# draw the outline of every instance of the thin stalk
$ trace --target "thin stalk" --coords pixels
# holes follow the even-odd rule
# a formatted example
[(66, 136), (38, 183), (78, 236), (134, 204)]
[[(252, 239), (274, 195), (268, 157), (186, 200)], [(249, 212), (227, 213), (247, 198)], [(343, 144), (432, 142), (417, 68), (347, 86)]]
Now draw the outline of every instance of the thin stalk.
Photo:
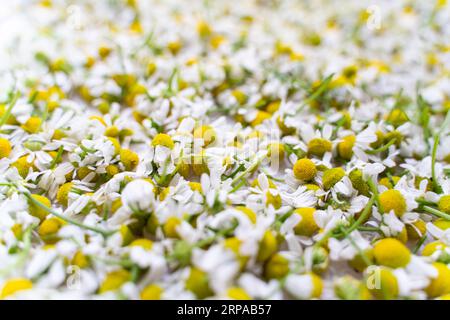
[(385, 151), (392, 145), (396, 142), (396, 139), (391, 139), (388, 143), (376, 149), (371, 150), (367, 150), (366, 153), (369, 154), (376, 154)]
[(46, 206), (32, 197), (30, 193), (28, 193), (24, 192), (23, 194), (34, 204), (45, 210), (51, 214), (68, 223), (79, 227), (88, 230), (98, 233), (102, 235), (106, 238), (110, 236), (116, 232), (117, 231), (111, 231), (98, 228), (86, 225), (76, 220), (67, 217)]
[(0, 120), (0, 129), (7, 121), (8, 120), (13, 108), (15, 105), (18, 99), (19, 95), (17, 92), (12, 99), (8, 107), (3, 115)]
[(427, 206), (423, 206), (422, 209), (427, 212), (435, 216), (443, 219), (448, 220), (450, 221), (450, 215), (443, 212), (437, 209)]

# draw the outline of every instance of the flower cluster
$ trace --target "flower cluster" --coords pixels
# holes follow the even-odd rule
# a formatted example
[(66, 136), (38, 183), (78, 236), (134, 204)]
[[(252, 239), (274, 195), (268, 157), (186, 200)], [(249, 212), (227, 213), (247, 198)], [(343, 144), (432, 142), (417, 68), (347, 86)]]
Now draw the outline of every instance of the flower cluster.
[(0, 298), (152, 299), (450, 299), (450, 46), (443, 41), (450, 37), (450, 5), (445, 1), (381, 1), (374, 9), (369, 1), (286, 1), (77, 0), (9, 1), (0, 17), (0, 253)]

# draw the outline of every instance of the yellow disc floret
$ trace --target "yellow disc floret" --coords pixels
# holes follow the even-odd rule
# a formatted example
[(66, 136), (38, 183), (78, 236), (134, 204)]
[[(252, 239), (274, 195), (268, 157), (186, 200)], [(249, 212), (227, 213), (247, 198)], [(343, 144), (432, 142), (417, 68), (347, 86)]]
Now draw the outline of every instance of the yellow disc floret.
[(176, 217), (172, 216), (174, 217), (169, 217), (163, 226), (163, 230), (166, 237), (173, 238), (178, 238), (179, 236), (177, 230), (178, 226), (181, 224), (181, 220), (177, 217)]
[(279, 279), (283, 277), (289, 273), (289, 262), (285, 257), (278, 253), (276, 253), (268, 260), (265, 266), (264, 270), (264, 274), (267, 279)]
[(174, 143), (172, 139), (168, 134), (160, 133), (153, 138), (152, 142), (152, 146), (159, 146), (157, 145), (163, 146), (170, 149), (173, 149), (174, 145)]
[(29, 133), (34, 133), (38, 132), (40, 128), (42, 123), (42, 119), (38, 117), (30, 117), (21, 127), (26, 131)]
[(387, 190), (380, 194), (379, 198), (381, 207), (385, 213), (389, 213), (392, 209), (398, 217), (400, 217), (405, 213), (406, 209), (407, 208), (405, 199), (401, 193), (400, 191), (392, 189), (388, 190)]
[(99, 293), (101, 294), (110, 291), (116, 290), (120, 288), (120, 287), (131, 279), (131, 275), (129, 271), (122, 269), (114, 271), (113, 271), (107, 274), (101, 285), (99, 289)]
[(7, 157), (10, 155), (12, 148), (10, 143), (9, 140), (2, 138), (0, 138), (0, 159)]
[(397, 298), (399, 293), (399, 288), (397, 279), (391, 270), (386, 268), (380, 268), (375, 270), (373, 275), (370, 276), (375, 278), (373, 282), (369, 285), (369, 281), (367, 281), (368, 288), (371, 293), (375, 298), (389, 300)]
[(252, 223), (256, 223), (256, 219), (257, 219), (256, 213), (251, 209), (247, 207), (243, 206), (237, 206), (236, 209), (241, 211), (249, 218)]
[(68, 204), (68, 196), (73, 186), (73, 184), (72, 182), (68, 182), (59, 187), (56, 198), (58, 202), (64, 206), (67, 206)]
[[(29, 210), (31, 215), (36, 217), (40, 219), (41, 221), (45, 219), (45, 217), (49, 214), (48, 211), (36, 203), (30, 200), (29, 201)], [(44, 206), (48, 207), (52, 206), (50, 201), (47, 197), (35, 194), (30, 195), (34, 200), (38, 202)]]
[(410, 262), (411, 258), (411, 254), (407, 247), (403, 243), (396, 239), (392, 238), (386, 238), (377, 242), (374, 246), (373, 251), (374, 259), (377, 264), (393, 268), (399, 268), (404, 267)]
[(1, 292), (0, 299), (4, 299), (20, 291), (28, 290), (32, 289), (33, 285), (31, 281), (27, 279), (23, 278), (16, 278), (8, 280), (4, 284)]
[(387, 117), (387, 121), (396, 127), (401, 125), (409, 121), (408, 115), (401, 109), (399, 108), (394, 108), (389, 114)]
[(228, 289), (227, 294), (228, 297), (235, 300), (250, 300), (252, 299), (250, 295), (243, 289), (239, 287), (232, 287)]
[(189, 276), (185, 283), (186, 289), (194, 293), (198, 299), (203, 299), (213, 295), (211, 288), (210, 290), (208, 275), (203, 271), (197, 268), (191, 268)]
[(266, 120), (271, 118), (272, 115), (269, 113), (265, 111), (258, 111), (255, 117), (250, 123), (251, 126), (254, 127), (261, 124), (262, 123)]
[(294, 230), (296, 234), (309, 237), (311, 236), (319, 230), (319, 228), (315, 221), (314, 216), (315, 208), (312, 208), (307, 207), (303, 208), (299, 208), (294, 211), (294, 214), (298, 214), (301, 218), (300, 222), (295, 226)]
[(351, 160), (351, 159), (353, 155), (353, 147), (357, 138), (353, 135), (350, 135), (343, 138), (341, 142), (337, 146), (340, 157), (346, 160)]
[(318, 298), (321, 296), (323, 289), (323, 283), (321, 278), (317, 275), (313, 273), (310, 273), (311, 278), (313, 286), (313, 287), (310, 298)]
[(140, 298), (143, 300), (160, 300), (163, 292), (163, 289), (159, 286), (155, 284), (151, 284), (144, 288), (140, 294)]
[(278, 246), (276, 237), (274, 235), (271, 231), (267, 230), (264, 234), (260, 242), (259, 247), (257, 258), (258, 261), (264, 261), (266, 260), (276, 252)]
[(151, 250), (152, 246), (153, 248), (153, 243), (151, 240), (143, 238), (138, 239), (134, 240), (128, 245), (131, 247), (141, 247), (147, 250)]
[(339, 168), (334, 168), (326, 170), (323, 175), (322, 180), (323, 186), (325, 190), (329, 190), (331, 188), (345, 176), (345, 172), (342, 168), (338, 167)]
[(450, 293), (450, 269), (445, 264), (436, 262), (432, 265), (437, 269), (438, 273), (436, 278), (432, 279), (428, 286), (425, 290), (429, 297), (433, 298)]
[(26, 156), (22, 156), (14, 162), (11, 166), (16, 168), (21, 177), (25, 179), (28, 174), (30, 169), (34, 167), (32, 163), (27, 160), (28, 157)]
[(317, 171), (315, 164), (311, 160), (307, 158), (305, 158), (297, 160), (293, 167), (293, 171), (294, 175), (297, 179), (305, 181), (309, 181), (313, 179), (316, 175)]
[(207, 125), (202, 126), (195, 129), (193, 134), (195, 139), (203, 139), (204, 142), (204, 146), (207, 146), (213, 143), (217, 138), (216, 132), (215, 131), (211, 126)]
[(431, 256), (434, 252), (445, 249), (447, 247), (443, 242), (439, 241), (433, 241), (424, 246), (422, 253), (423, 256)]
[(120, 160), (124, 166), (127, 171), (131, 171), (132, 170), (136, 167), (139, 162), (139, 156), (134, 152), (128, 149), (121, 149), (120, 152)]
[(53, 217), (43, 221), (39, 227), (38, 232), (41, 237), (43, 237), (56, 234), (61, 227), (63, 225), (61, 220), (55, 217)]
[(448, 214), (450, 214), (450, 195), (445, 195), (440, 198), (438, 202), (438, 206), (439, 210), (444, 212)]
[(321, 138), (315, 138), (311, 140), (310, 140), (308, 144), (308, 153), (315, 156), (320, 157), (322, 157), (326, 152), (330, 152), (332, 149), (332, 143), (328, 140)]

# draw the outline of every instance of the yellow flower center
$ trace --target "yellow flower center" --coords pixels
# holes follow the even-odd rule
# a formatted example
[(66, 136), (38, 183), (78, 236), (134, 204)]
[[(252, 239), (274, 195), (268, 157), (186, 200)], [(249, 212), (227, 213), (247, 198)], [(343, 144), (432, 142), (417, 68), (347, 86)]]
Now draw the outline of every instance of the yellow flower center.
[(445, 264), (436, 262), (432, 264), (438, 270), (438, 277), (431, 279), (431, 282), (425, 290), (429, 297), (433, 298), (450, 293), (450, 269)]
[(379, 241), (374, 245), (373, 252), (374, 258), (377, 264), (393, 268), (398, 268), (406, 266), (410, 262), (411, 254), (407, 247), (402, 243), (398, 240), (393, 238), (386, 238)]
[[(368, 286), (369, 291), (378, 299), (385, 299), (387, 300), (394, 299), (398, 296), (399, 290), (397, 278), (395, 276), (392, 271), (386, 268), (381, 268), (377, 271), (376, 269), (374, 272), (379, 272), (379, 274), (374, 274), (370, 276), (375, 277), (379, 277), (379, 281), (375, 280), (374, 283), (371, 283), (371, 286)], [(369, 284), (369, 281), (366, 282)]]
[(276, 253), (269, 259), (265, 266), (264, 273), (264, 274), (267, 279), (279, 279), (283, 277), (288, 274), (289, 270), (289, 262), (285, 257), (280, 254)]
[(129, 245), (130, 247), (137, 246), (141, 247), (147, 250), (151, 250), (152, 246), (153, 248), (153, 243), (151, 240), (143, 238), (142, 238), (132, 241)]
[(32, 289), (33, 285), (31, 281), (27, 279), (23, 278), (14, 278), (16, 279), (11, 279), (5, 282), (2, 289), (0, 297), (2, 299), (4, 299), (20, 291), (22, 291)]
[[(29, 210), (31, 215), (36, 217), (40, 219), (41, 221), (45, 219), (45, 217), (49, 214), (48, 211), (36, 204), (30, 200), (29, 203)], [(32, 194), (31, 197), (43, 205), (47, 207), (48, 207), (52, 206), (50, 201), (47, 197), (35, 194)]]
[(297, 179), (305, 181), (309, 181), (313, 179), (316, 175), (317, 171), (315, 164), (311, 160), (307, 158), (303, 158), (296, 161), (294, 165), (293, 170), (294, 175)]
[(105, 132), (105, 136), (110, 137), (117, 137), (119, 135), (119, 131), (118, 127), (113, 125), (114, 126), (111, 126), (107, 128), (106, 128)]
[(271, 191), (267, 191), (266, 194), (266, 205), (268, 208), (271, 204), (275, 209), (279, 209), (280, 208), (282, 204), (282, 200), (280, 194), (275, 194), (274, 196)]
[(191, 268), (189, 276), (185, 283), (186, 289), (194, 293), (198, 299), (203, 299), (213, 295), (213, 293), (209, 285), (209, 280), (207, 274), (201, 270), (197, 268)]
[(349, 177), (349, 178), (352, 183), (353, 188), (355, 188), (361, 194), (367, 196), (369, 195), (369, 188), (367, 184), (364, 180), (362, 172), (358, 169), (355, 169), (350, 172)]
[(407, 208), (405, 199), (404, 198), (400, 191), (392, 189), (388, 190), (387, 190), (380, 194), (379, 198), (381, 207), (385, 213), (389, 213), (392, 209), (398, 217), (401, 217), (405, 212)]
[(394, 108), (388, 115), (386, 120), (394, 126), (397, 127), (409, 121), (408, 115), (401, 109), (399, 108)]
[(238, 300), (251, 300), (251, 298), (247, 292), (243, 289), (238, 287), (232, 287), (228, 289), (227, 294), (231, 299)]
[(343, 138), (343, 139), (337, 146), (340, 157), (346, 160), (350, 160), (352, 158), (353, 154), (353, 147), (355, 143), (356, 138), (354, 135), (350, 135)]
[(1, 138), (0, 139), (0, 159), (3, 158), (7, 157), (10, 155), (12, 148), (10, 143), (7, 139)]
[(38, 232), (41, 237), (49, 236), (58, 232), (62, 225), (62, 221), (59, 219), (54, 217), (44, 220), (39, 227)]
[(168, 134), (160, 133), (153, 138), (152, 142), (152, 146), (156, 146), (158, 145), (166, 147), (170, 149), (173, 149), (174, 145), (174, 143), (172, 139)]
[(269, 113), (265, 111), (258, 111), (255, 117), (250, 123), (251, 126), (254, 127), (261, 124), (262, 123), (266, 120), (271, 118), (272, 115)]
[(58, 202), (64, 206), (67, 206), (68, 204), (68, 195), (70, 191), (73, 186), (73, 184), (72, 182), (68, 182), (59, 187), (56, 198)]
[(331, 188), (345, 176), (345, 171), (340, 167), (336, 168), (334, 168), (326, 170), (323, 175), (322, 179), (322, 183), (325, 190), (329, 190)]
[(448, 214), (450, 214), (450, 195), (445, 195), (440, 198), (438, 202), (438, 206), (439, 210), (444, 212)]
[(124, 166), (127, 171), (131, 171), (132, 170), (136, 167), (139, 162), (139, 159), (138, 154), (128, 149), (121, 149), (120, 152), (120, 160)]
[(327, 152), (331, 152), (332, 148), (332, 143), (328, 140), (320, 138), (315, 138), (311, 140), (310, 140), (308, 144), (308, 153), (315, 156), (320, 157), (321, 157)]
[(237, 206), (236, 209), (241, 211), (249, 218), (252, 223), (256, 223), (256, 221), (257, 217), (255, 212), (249, 208), (244, 206)]
[(166, 237), (173, 238), (178, 238), (179, 236), (177, 230), (176, 232), (177, 227), (181, 224), (181, 220), (177, 217), (169, 217), (166, 222), (163, 226), (163, 230)]
[(319, 228), (316, 222), (315, 221), (314, 216), (315, 208), (312, 208), (307, 207), (303, 208), (299, 208), (294, 211), (294, 214), (298, 214), (301, 218), (300, 222), (295, 226), (294, 230), (296, 234), (309, 237), (311, 236), (319, 230)]
[(119, 289), (120, 287), (131, 279), (131, 275), (129, 271), (122, 269), (108, 273), (106, 277), (102, 283), (99, 289), (99, 293), (101, 294), (110, 291)]
[(140, 295), (140, 298), (143, 300), (160, 300), (163, 292), (163, 290), (160, 286), (153, 284), (151, 284), (143, 289)]
[(14, 167), (18, 170), (18, 172), (22, 178), (25, 178), (28, 174), (30, 169), (34, 167), (33, 164), (27, 161), (27, 156), (22, 156), (15, 162), (11, 165)]
[(204, 125), (195, 129), (193, 135), (195, 139), (203, 139), (205, 147), (211, 144), (215, 141), (216, 141), (217, 137), (215, 130), (210, 126), (208, 125)]
[(424, 246), (422, 253), (423, 256), (430, 256), (435, 252), (439, 250), (442, 250), (446, 248), (446, 245), (443, 243), (439, 241), (433, 241)]
[(21, 127), (26, 131), (29, 133), (34, 133), (38, 132), (40, 128), (42, 123), (42, 119), (38, 117), (30, 117)]
[(313, 288), (311, 294), (311, 298), (318, 298), (321, 296), (323, 288), (323, 283), (321, 278), (315, 274), (314, 273), (310, 273), (311, 279), (313, 286)]
[(277, 251), (277, 247), (278, 247), (276, 238), (271, 231), (266, 231), (263, 236), (260, 242), (259, 247), (257, 258), (258, 261), (265, 261)]

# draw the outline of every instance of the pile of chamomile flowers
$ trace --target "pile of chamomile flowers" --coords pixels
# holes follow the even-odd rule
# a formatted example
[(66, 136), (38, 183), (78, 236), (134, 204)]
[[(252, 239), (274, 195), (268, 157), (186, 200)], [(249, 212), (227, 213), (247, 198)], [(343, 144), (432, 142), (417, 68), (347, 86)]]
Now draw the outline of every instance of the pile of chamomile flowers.
[(450, 299), (450, 45), (450, 4), (443, 0), (417, 1), (344, 1), (250, 0), (238, 1), (124, 0), (106, 1), (29, 0), (8, 2), (0, 16), (0, 258), (0, 299), (364, 299)]

